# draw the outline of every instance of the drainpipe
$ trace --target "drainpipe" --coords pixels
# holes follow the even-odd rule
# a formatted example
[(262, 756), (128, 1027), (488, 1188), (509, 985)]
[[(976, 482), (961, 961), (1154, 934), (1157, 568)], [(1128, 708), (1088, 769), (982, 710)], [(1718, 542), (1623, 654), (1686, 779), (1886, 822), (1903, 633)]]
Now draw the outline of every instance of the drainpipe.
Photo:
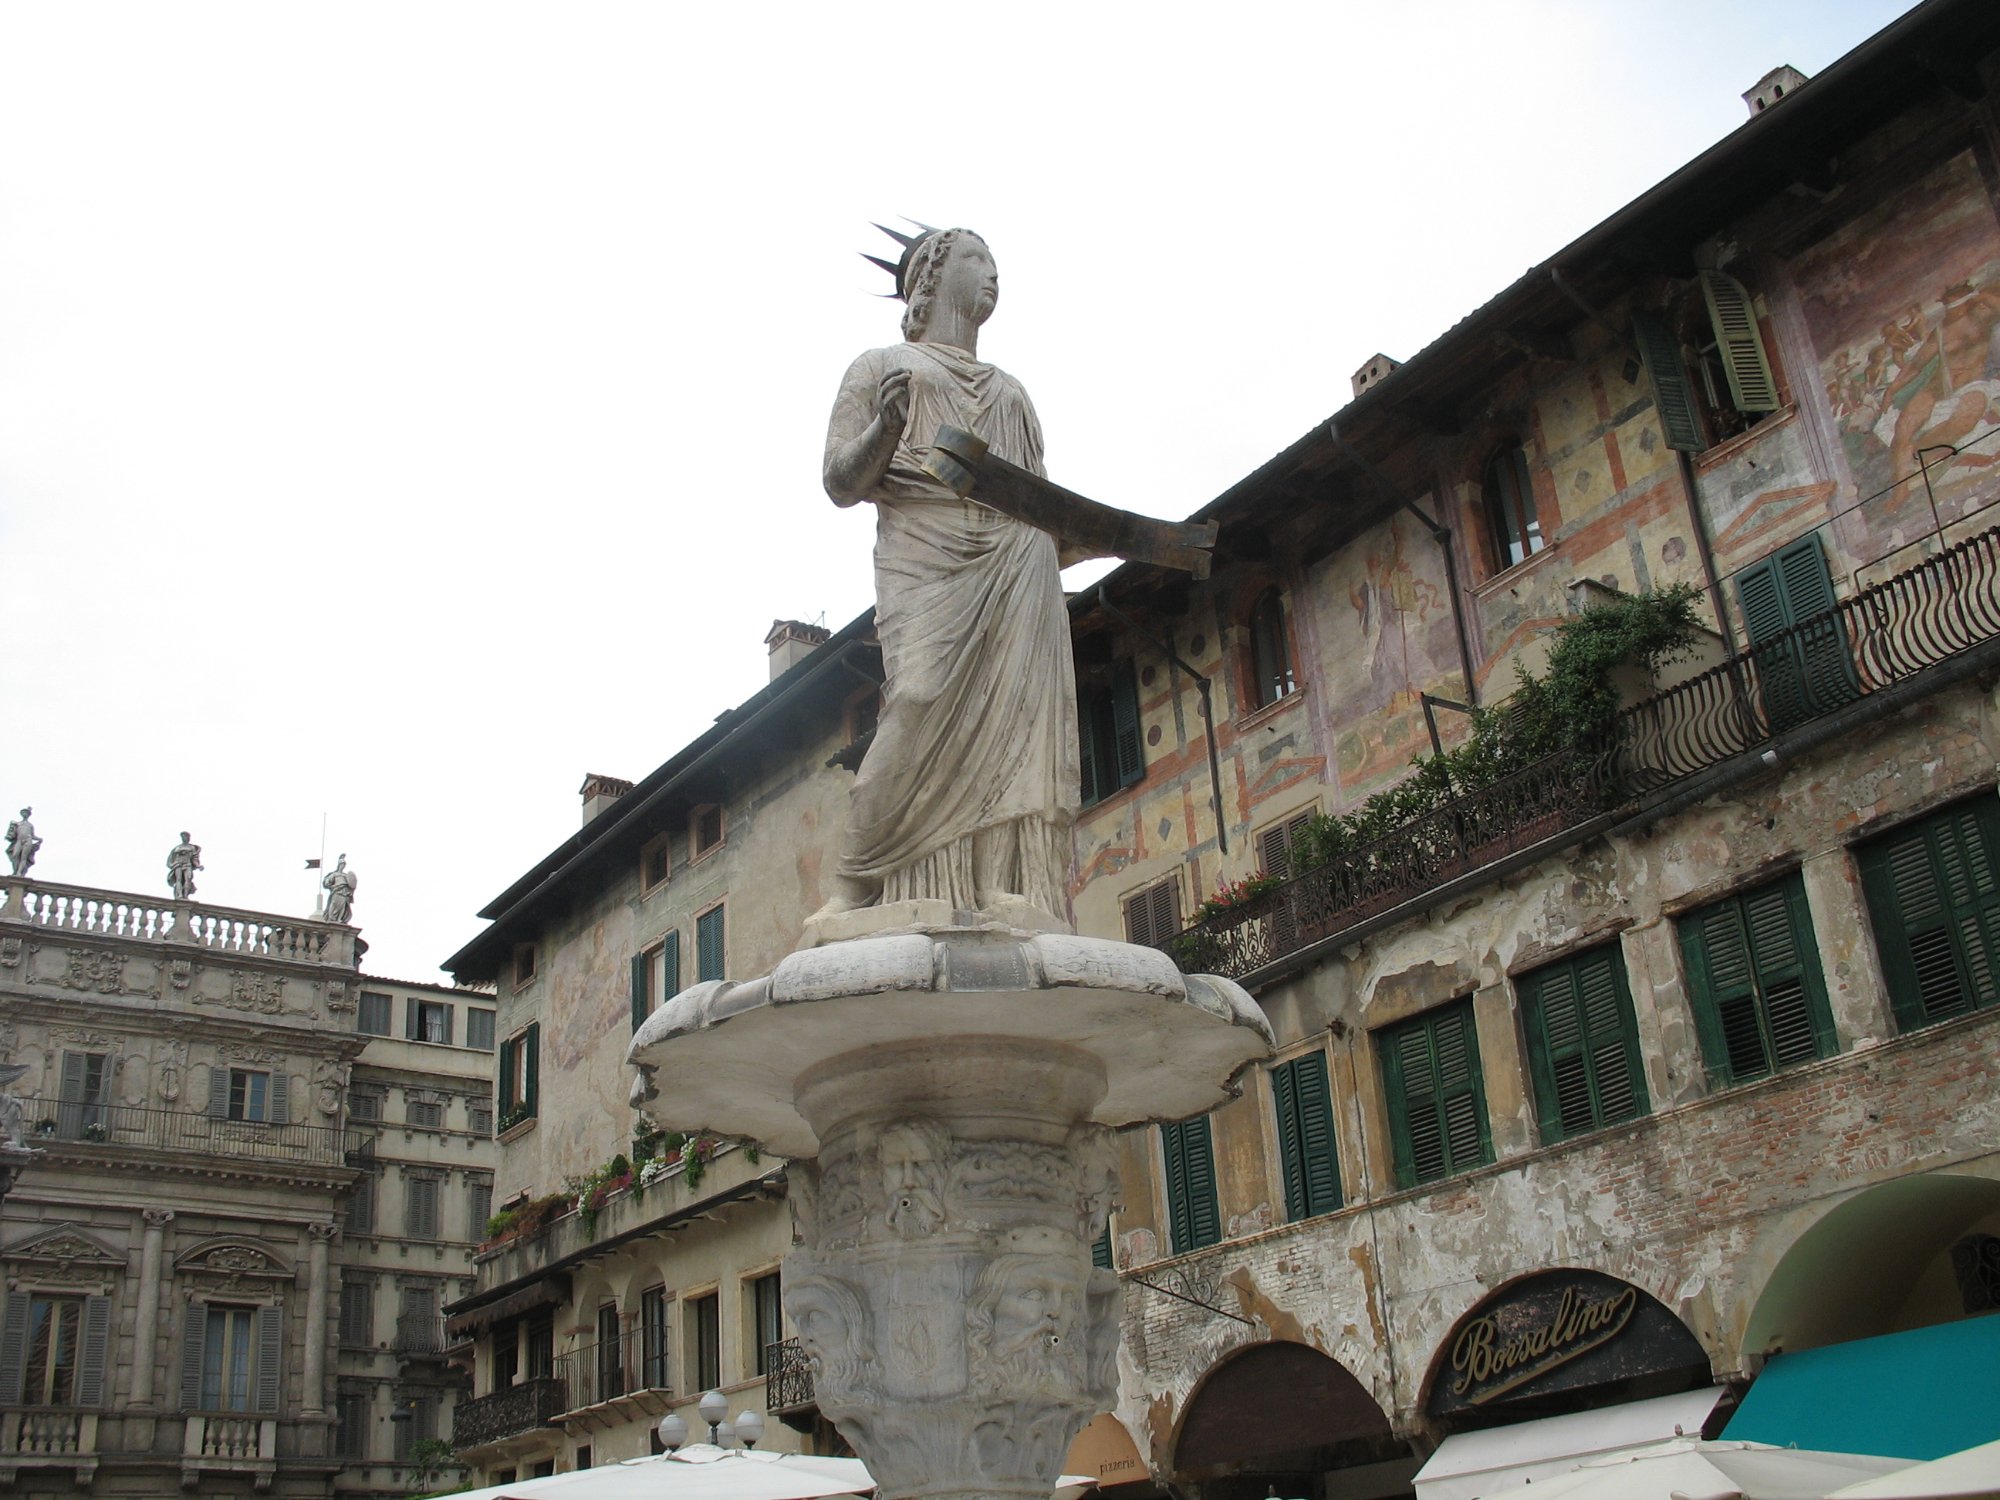
[(1379, 469), (1345, 442), (1336, 422), (1328, 421), (1328, 434), (1335, 447), (1373, 479), (1382, 490), (1403, 509), (1409, 511), (1428, 531), (1440, 547), (1447, 576), (1447, 586), (1453, 612), (1462, 671), (1469, 700), (1475, 704), (1479, 701), (1477, 682), (1473, 670), (1470, 643), (1450, 530), (1403, 495)]

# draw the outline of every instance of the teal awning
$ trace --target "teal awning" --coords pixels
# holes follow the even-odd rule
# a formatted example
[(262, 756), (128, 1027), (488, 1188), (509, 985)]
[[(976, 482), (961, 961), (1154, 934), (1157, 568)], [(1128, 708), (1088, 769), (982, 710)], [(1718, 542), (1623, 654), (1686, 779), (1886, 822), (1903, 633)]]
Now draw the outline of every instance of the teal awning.
[(1724, 1437), (1800, 1448), (1930, 1460), (2000, 1437), (2000, 1314), (1986, 1316), (1771, 1357), (1725, 1429)]

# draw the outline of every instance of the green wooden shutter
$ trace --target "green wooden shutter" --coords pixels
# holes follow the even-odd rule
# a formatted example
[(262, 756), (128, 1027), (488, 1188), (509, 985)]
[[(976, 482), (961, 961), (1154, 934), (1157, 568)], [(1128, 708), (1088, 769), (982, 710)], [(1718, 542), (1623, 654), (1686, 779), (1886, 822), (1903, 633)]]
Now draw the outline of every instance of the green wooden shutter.
[(1743, 413), (1776, 411), (1780, 405), (1777, 388), (1761, 339), (1751, 297), (1740, 282), (1720, 271), (1702, 270), (1699, 277), (1734, 406)]
[(1450, 1171), (1455, 1173), (1491, 1159), (1473, 1016), (1469, 1002), (1453, 1017), (1443, 1017), (1435, 1029), (1438, 1081)]
[(1166, 1172), (1172, 1253), (1181, 1254), (1219, 1241), (1221, 1237), (1210, 1123), (1205, 1116), (1194, 1120), (1161, 1126)]
[(1339, 1209), (1341, 1198), (1325, 1055), (1316, 1052), (1279, 1066), (1272, 1073), (1274, 1100), (1277, 1114), (1281, 1172), (1284, 1183), (1288, 1218), (1293, 1221)]
[(1115, 1269), (1109, 1224), (1108, 1221), (1105, 1230), (1092, 1244), (1092, 1263), (1094, 1267), (1104, 1269)]
[(103, 1405), (108, 1364), (111, 1301), (109, 1296), (86, 1296), (83, 1312), (80, 1355), (77, 1383), (77, 1402), (84, 1408)]
[(632, 958), (630, 967), (631, 973), (630, 1009), (632, 1029), (635, 1033), (648, 1017), (650, 1006), (647, 981), (648, 955), (642, 952)]
[(1901, 1026), (1912, 1029), (1997, 1002), (1995, 965), (2000, 965), (2000, 898), (1996, 894), (1994, 850), (2000, 849), (2000, 816), (1989, 797), (1951, 808), (1864, 848), (1860, 857), (1863, 886), (1874, 922), (1893, 1008)]
[[(284, 1312), (280, 1306), (263, 1306), (255, 1311), (253, 1342), (255, 1353), (254, 1386), (254, 1408), (258, 1413), (275, 1415), (280, 1410), (280, 1379), (283, 1362)], [(307, 1393), (316, 1397), (321, 1393)]]
[(661, 946), (662, 993), (663, 999), (670, 999), (680, 992), (679, 930), (672, 930), (665, 934)]
[(539, 1086), (539, 1022), (531, 1023), (523, 1035), (522, 1044), (525, 1050), (525, 1115), (538, 1117)]
[(1490, 1136), (1486, 1116), (1474, 1018), (1469, 1000), (1426, 1017), (1421, 1017), (1385, 1032), (1379, 1049), (1391, 1114), (1391, 1133), (1399, 1182), (1408, 1187), (1452, 1175), (1491, 1160)]
[(1645, 1114), (1649, 1103), (1637, 1041), (1636, 1026), (1620, 953), (1613, 944), (1545, 968), (1521, 981), (1527, 1015), (1531, 1072), (1535, 1086), (1542, 1139), (1548, 1143)]
[(507, 1038), (500, 1043), (498, 1052), (496, 1096), (499, 1102), (500, 1113), (503, 1118), (511, 1116), (514, 1105), (518, 1102), (513, 1096), (514, 1080), (516, 1076), (516, 1057), (519, 1044), (518, 1038)]
[(698, 917), (696, 923), (697, 955), (697, 981), (720, 980), (726, 978), (725, 907), (718, 905)]
[(1777, 733), (1855, 699), (1860, 691), (1844, 621), (1836, 611), (1837, 598), (1819, 536), (1811, 532), (1737, 575), (1737, 593), (1751, 643), (1760, 697), (1772, 732)]
[(1102, 748), (1097, 743), (1094, 694), (1088, 687), (1079, 691), (1077, 703), (1077, 718), (1079, 733), (1080, 793), (1081, 806), (1089, 806), (1100, 800), (1111, 789), (1100, 785), (1099, 758)]
[(30, 1295), (23, 1291), (10, 1291), (5, 1294), (4, 1315), (0, 1315), (0, 1407), (14, 1407), (22, 1404), (30, 1304)]
[(198, 1411), (201, 1406), (204, 1343), (208, 1308), (200, 1302), (190, 1302), (185, 1305), (181, 1354), (181, 1406), (184, 1411)]
[(1271, 1078), (1279, 1148), (1279, 1160), (1288, 1220), (1296, 1221), (1310, 1216), (1309, 1197), (1305, 1176), (1303, 1132), (1299, 1117), (1298, 1088), (1293, 1066), (1287, 1062), (1272, 1069)]
[(1112, 705), (1118, 786), (1122, 788), (1135, 784), (1144, 778), (1144, 761), (1136, 674), (1131, 661), (1122, 661), (1114, 667), (1112, 679)]
[(1700, 421), (1678, 341), (1658, 314), (1642, 312), (1634, 315), (1633, 332), (1653, 386), (1656, 409), (1669, 448), (1682, 451), (1698, 452), (1705, 446)]
[(421, 1040), (421, 1006), (416, 998), (406, 998), (406, 1017), (405, 1040)]

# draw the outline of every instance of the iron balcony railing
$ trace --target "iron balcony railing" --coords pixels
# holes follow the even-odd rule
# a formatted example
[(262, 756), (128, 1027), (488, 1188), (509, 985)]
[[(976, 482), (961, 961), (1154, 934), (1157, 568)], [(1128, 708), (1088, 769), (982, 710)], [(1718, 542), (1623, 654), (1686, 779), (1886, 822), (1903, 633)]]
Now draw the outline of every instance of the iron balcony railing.
[(459, 1401), (454, 1408), (452, 1447), (461, 1452), (549, 1425), (554, 1417), (570, 1408), (565, 1382), (558, 1377), (532, 1378), (482, 1397)]
[(637, 1330), (615, 1340), (602, 1341), (558, 1355), (555, 1362), (557, 1377), (565, 1381), (575, 1407), (589, 1406), (641, 1391), (669, 1392), (666, 1349), (663, 1340), (650, 1348)]
[(1374, 843), (1288, 878), (1256, 897), (1194, 923), (1161, 945), (1184, 970), (1242, 978), (1308, 946), (1334, 939), (1449, 882), (1619, 811), (1632, 810), (1689, 777), (1763, 748), (1780, 737), (2000, 638), (2000, 527), (1964, 540), (1703, 672), (1620, 713), (1612, 741), (1600, 750), (1560, 752), (1421, 816)]
[(766, 1408), (774, 1414), (785, 1415), (816, 1406), (815, 1383), (810, 1361), (796, 1338), (766, 1344)]
[(400, 1356), (438, 1356), (453, 1346), (453, 1341), (445, 1334), (445, 1317), (440, 1313), (399, 1313), (397, 1318), (393, 1352)]
[(373, 1155), (371, 1137), (334, 1127), (231, 1119), (199, 1113), (41, 1098), (20, 1100), (32, 1145), (58, 1143), (105, 1147), (107, 1159), (134, 1149), (172, 1150), (234, 1158), (321, 1166), (362, 1165)]

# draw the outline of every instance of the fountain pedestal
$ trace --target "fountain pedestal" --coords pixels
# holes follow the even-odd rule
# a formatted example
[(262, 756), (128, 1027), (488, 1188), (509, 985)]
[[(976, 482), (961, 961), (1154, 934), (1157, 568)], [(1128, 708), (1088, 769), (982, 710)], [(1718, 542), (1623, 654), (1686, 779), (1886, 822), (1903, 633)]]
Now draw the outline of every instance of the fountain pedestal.
[(629, 1055), (641, 1074), (634, 1098), (660, 1126), (747, 1137), (789, 1158), (796, 1247), (786, 1263), (784, 1306), (814, 1367), (817, 1402), (865, 1460), (888, 1500), (1047, 1497), (1077, 1431), (1116, 1400), (1117, 1277), (1091, 1263), (1118, 1190), (1113, 1129), (1201, 1113), (1232, 1097), (1239, 1073), (1271, 1050), (1269, 1023), (1240, 986), (1212, 976), (1183, 976), (1162, 953), (1130, 944), (988, 924), (926, 926), (793, 952), (763, 979), (701, 983), (675, 997), (634, 1036)]

